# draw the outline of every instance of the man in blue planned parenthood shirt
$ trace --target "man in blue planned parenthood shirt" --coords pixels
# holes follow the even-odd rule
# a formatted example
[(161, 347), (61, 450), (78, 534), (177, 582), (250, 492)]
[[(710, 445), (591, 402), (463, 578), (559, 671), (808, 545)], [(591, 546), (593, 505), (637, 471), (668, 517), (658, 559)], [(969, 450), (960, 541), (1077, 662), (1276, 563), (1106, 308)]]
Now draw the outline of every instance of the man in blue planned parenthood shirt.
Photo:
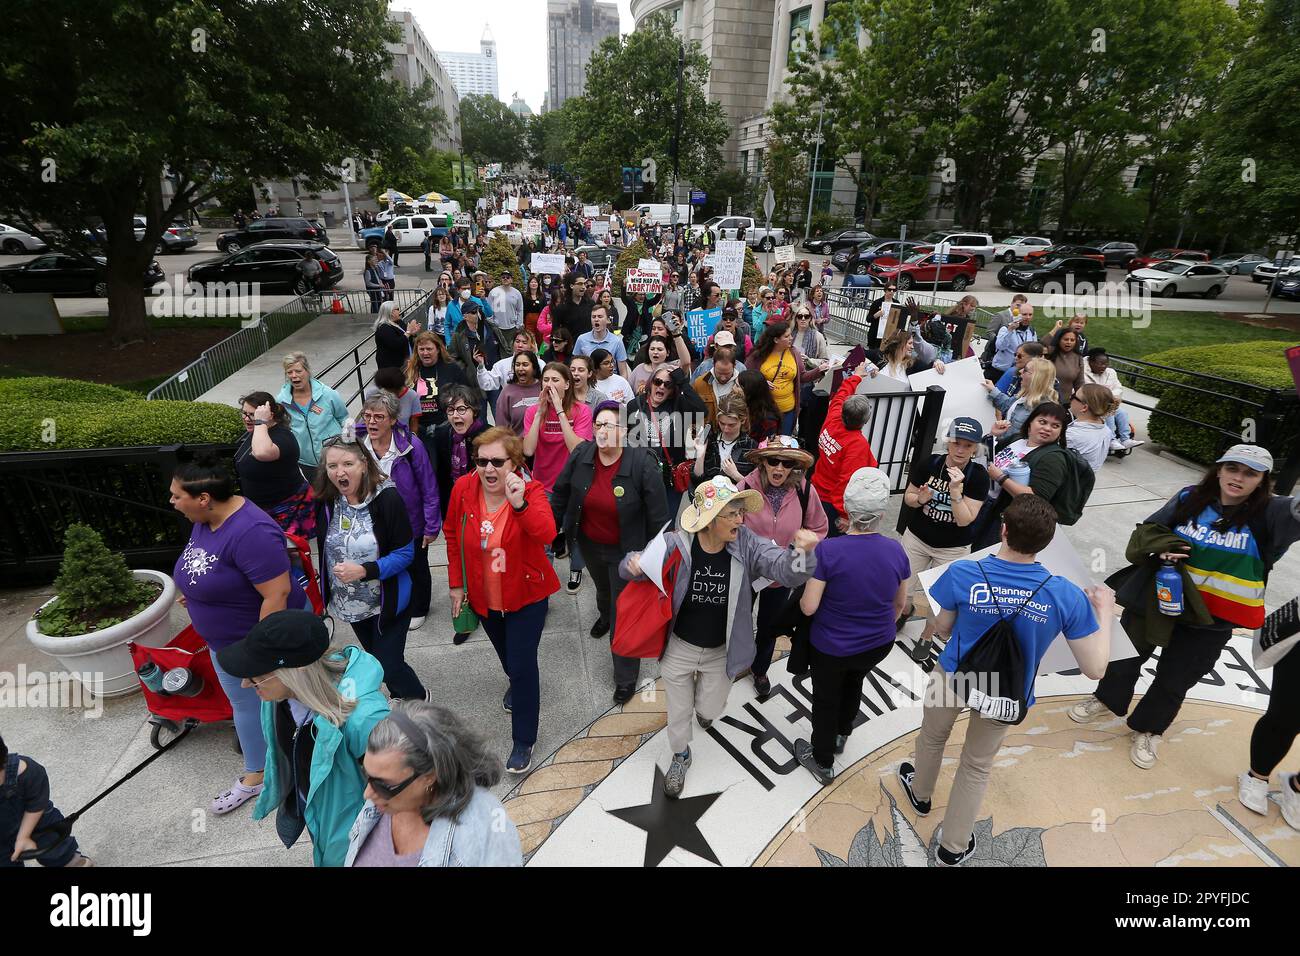
[[(906, 761), (898, 768), (899, 781), (918, 815), (929, 814), (947, 742), (958, 715), (970, 705), (952, 679), (962, 660), (1001, 619), (1008, 619), (1023, 658), (1025, 687), (1019, 688), (1028, 707), (1034, 705), (1033, 683), (1043, 656), (1061, 633), (1085, 675), (1104, 674), (1109, 658), (1115, 594), (1104, 586), (1083, 587), (1053, 574), (1037, 561), (1037, 554), (1051, 543), (1057, 523), (1055, 510), (1046, 500), (1033, 495), (1018, 496), (1004, 513), (1000, 550), (980, 560), (957, 560), (939, 577), (930, 593), (940, 609), (935, 628), (938, 639), (950, 636), (926, 688), (921, 729), (916, 742), (915, 765)], [(977, 851), (974, 826), (994, 759), (1010, 726), (972, 710), (942, 825), (937, 830), (936, 863), (948, 866), (960, 865)]]

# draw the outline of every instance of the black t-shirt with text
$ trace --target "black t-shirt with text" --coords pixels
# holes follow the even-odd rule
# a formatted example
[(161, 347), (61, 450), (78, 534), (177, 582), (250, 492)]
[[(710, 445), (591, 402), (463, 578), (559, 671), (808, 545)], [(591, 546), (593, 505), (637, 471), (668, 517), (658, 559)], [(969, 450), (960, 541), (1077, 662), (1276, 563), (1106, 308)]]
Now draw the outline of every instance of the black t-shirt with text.
[(731, 555), (725, 548), (716, 554), (710, 554), (703, 549), (697, 536), (691, 546), (691, 571), (685, 598), (677, 616), (674, 632), (681, 640), (704, 649), (722, 647), (726, 642), (726, 629), (731, 565)]
[[(946, 455), (936, 455), (909, 474), (908, 483), (919, 488), (930, 487), (932, 494), (930, 500), (920, 507), (907, 509), (907, 529), (931, 547), (941, 548), (968, 546), (972, 543), (975, 523), (962, 527), (957, 524), (952, 510), (947, 469)], [(990, 480), (984, 466), (972, 461), (964, 469), (963, 497), (982, 504), (988, 494)]]

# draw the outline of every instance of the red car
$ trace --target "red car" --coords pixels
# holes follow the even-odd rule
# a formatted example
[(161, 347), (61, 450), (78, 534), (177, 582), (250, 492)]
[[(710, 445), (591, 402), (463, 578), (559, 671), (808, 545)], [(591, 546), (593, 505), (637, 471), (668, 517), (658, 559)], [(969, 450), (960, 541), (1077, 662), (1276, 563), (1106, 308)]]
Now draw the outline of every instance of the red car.
[(1057, 244), (1042, 249), (1029, 252), (1026, 256), (1026, 262), (1032, 265), (1039, 265), (1052, 260), (1062, 258), (1088, 258), (1104, 264), (1105, 260), (1104, 252), (1094, 247), (1072, 244)]
[(934, 285), (938, 273), (938, 284), (950, 286), (954, 291), (962, 291), (973, 283), (978, 271), (978, 261), (972, 256), (961, 254), (947, 254), (943, 263), (936, 263), (936, 256), (932, 253), (917, 253), (903, 263), (895, 265), (885, 265), (873, 264), (869, 273), (879, 281), (887, 283), (894, 282), (899, 290), (906, 290), (918, 286)]
[(1172, 248), (1161, 248), (1149, 254), (1135, 257), (1128, 262), (1127, 267), (1128, 271), (1149, 267), (1158, 262), (1169, 260), (1182, 260), (1198, 262), (1209, 262), (1209, 255), (1206, 251)]

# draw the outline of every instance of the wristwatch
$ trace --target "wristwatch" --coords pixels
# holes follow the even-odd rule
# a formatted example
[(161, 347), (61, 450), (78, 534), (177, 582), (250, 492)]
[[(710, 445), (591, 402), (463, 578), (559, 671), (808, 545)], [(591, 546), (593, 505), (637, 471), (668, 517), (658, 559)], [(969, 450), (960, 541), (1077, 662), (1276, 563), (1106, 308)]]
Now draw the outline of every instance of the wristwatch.
[(529, 505), (529, 503), (526, 498), (521, 506), (516, 507), (512, 505), (512, 510), (517, 514), (521, 513), (527, 509)]
[(254, 419), (254, 425), (265, 425), (269, 426), (270, 421), (266, 420), (258, 420)]

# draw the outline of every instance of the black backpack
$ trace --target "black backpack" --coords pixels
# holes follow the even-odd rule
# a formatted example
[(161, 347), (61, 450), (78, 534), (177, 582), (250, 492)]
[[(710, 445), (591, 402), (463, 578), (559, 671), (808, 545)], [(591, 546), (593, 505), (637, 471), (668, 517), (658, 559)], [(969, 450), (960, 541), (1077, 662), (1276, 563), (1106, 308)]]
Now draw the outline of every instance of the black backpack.
[(952, 676), (952, 682), (971, 709), (984, 717), (1009, 726), (1021, 724), (1028, 710), (1025, 657), (1013, 629), (1013, 622), (1020, 611), (1052, 577), (1050, 573), (1009, 617), (1004, 617), (981, 562), (976, 562), (988, 588), (990, 598), (1000, 615), (999, 620), (987, 629), (964, 655), (958, 646), (958, 664)]
[(1071, 526), (1078, 522), (1095, 486), (1095, 474), (1091, 466), (1075, 449), (1063, 448), (1059, 445), (1051, 444), (1036, 448), (1024, 457), (1024, 463), (1033, 468), (1034, 462), (1055, 453), (1064, 454), (1065, 478), (1050, 502), (1057, 512), (1059, 524)]

